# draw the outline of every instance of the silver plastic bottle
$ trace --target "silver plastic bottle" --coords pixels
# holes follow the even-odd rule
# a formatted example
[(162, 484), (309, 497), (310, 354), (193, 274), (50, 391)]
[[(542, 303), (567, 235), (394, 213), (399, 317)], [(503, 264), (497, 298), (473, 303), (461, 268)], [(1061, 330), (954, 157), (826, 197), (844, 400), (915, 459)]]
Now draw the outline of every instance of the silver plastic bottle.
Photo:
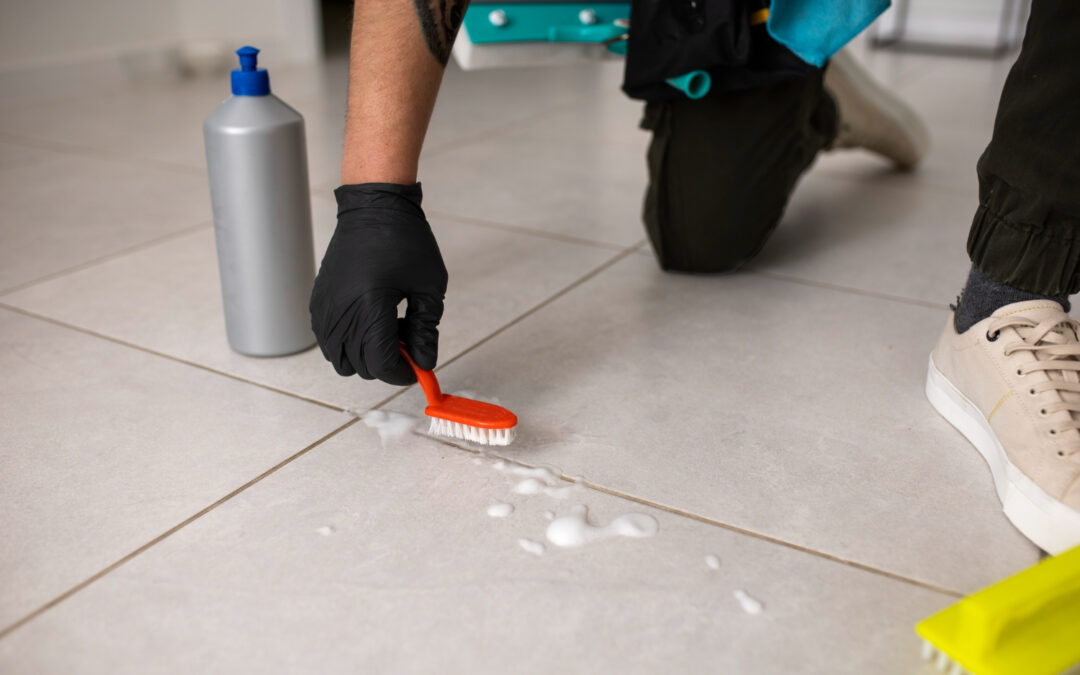
[(307, 307), (315, 276), (309, 188), (303, 116), (270, 93), (268, 72), (256, 67), (257, 48), (245, 46), (237, 51), (242, 69), (232, 71), (232, 94), (205, 121), (203, 126), (228, 343), (236, 352), (251, 356), (281, 356), (307, 349), (315, 343)]

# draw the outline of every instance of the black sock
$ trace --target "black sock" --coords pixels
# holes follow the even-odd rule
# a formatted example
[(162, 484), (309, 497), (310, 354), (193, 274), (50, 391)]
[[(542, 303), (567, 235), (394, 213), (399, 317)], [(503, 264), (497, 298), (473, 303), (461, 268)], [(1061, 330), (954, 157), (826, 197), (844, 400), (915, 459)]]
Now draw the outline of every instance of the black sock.
[(1058, 297), (1034, 293), (1000, 283), (989, 278), (973, 265), (965, 286), (955, 305), (954, 325), (957, 332), (963, 333), (976, 323), (992, 315), (998, 308), (1013, 303), (1031, 300), (1049, 299), (1061, 304), (1067, 313), (1070, 309), (1070, 304), (1067, 296)]

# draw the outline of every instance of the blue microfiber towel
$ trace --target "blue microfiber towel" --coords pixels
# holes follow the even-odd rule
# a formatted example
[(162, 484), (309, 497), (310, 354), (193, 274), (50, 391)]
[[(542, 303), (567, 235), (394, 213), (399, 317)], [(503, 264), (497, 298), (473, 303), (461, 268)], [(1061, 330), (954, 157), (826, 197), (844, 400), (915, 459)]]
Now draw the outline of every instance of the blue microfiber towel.
[(772, 0), (767, 26), (770, 35), (806, 62), (817, 67), (822, 67), (828, 59), (871, 23), (890, 6), (891, 0)]

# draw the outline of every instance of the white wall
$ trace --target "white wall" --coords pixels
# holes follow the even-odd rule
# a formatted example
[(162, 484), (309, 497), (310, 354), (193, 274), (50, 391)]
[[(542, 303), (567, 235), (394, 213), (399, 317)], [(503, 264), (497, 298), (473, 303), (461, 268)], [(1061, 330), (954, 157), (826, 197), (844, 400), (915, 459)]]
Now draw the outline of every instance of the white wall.
[(318, 0), (0, 0), (0, 72), (38, 69), (105, 61), (140, 55), (170, 52), (182, 55), (192, 50), (206, 54), (216, 46), (227, 53), (240, 46), (253, 43), (263, 49), (268, 60), (277, 64), (315, 61), (321, 52)]
[[(995, 44), (998, 40), (1003, 12), (1007, 7), (1007, 0), (907, 0), (909, 8), (908, 27), (908, 38), (956, 46), (987, 46)], [(1018, 29), (1018, 34), (1009, 31), (1005, 37), (1012, 39), (1022, 35), (1026, 17), (1018, 19), (1017, 14), (1024, 9), (1022, 0), (1012, 0), (1012, 15), (1006, 23), (1006, 27)], [(896, 11), (896, 2), (901, 0), (894, 0), (894, 6), (880, 20), (880, 28), (887, 33), (892, 33)]]

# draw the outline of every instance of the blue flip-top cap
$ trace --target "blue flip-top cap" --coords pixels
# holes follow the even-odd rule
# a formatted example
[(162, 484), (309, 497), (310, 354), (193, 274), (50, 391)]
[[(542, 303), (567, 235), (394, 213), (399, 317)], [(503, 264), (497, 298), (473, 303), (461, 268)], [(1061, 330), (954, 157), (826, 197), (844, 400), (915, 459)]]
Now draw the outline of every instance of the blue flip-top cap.
[(258, 49), (251, 46), (245, 46), (235, 51), (239, 57), (241, 69), (231, 71), (231, 86), (233, 95), (250, 96), (264, 96), (270, 94), (269, 78), (267, 70), (256, 68)]

